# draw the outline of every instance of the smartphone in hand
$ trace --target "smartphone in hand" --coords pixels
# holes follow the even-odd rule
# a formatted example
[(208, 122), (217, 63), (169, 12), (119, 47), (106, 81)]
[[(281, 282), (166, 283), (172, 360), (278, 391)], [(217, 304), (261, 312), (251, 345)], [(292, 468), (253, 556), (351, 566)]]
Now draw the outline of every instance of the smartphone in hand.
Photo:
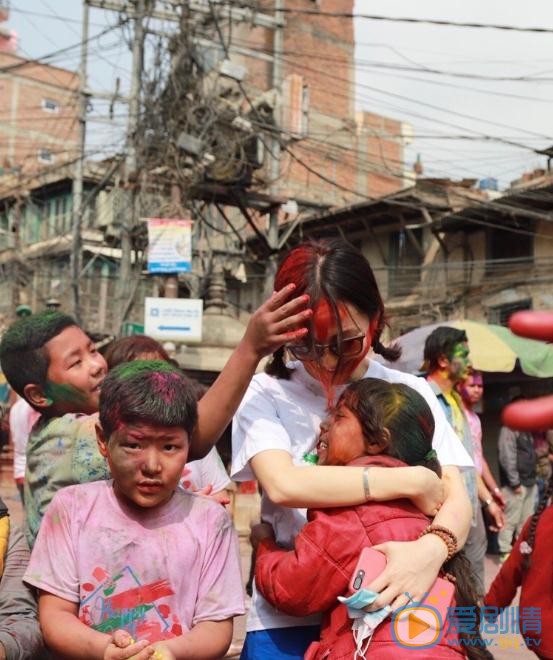
[[(366, 547), (361, 550), (357, 564), (355, 568), (349, 584), (349, 596), (362, 588), (368, 588), (371, 583), (386, 567), (386, 558), (384, 554), (370, 547)], [(448, 610), (453, 600), (455, 589), (455, 585), (451, 582), (442, 578), (438, 577), (422, 602), (414, 604), (420, 606), (428, 606), (433, 608), (439, 612), (442, 621), (445, 621), (448, 614)]]

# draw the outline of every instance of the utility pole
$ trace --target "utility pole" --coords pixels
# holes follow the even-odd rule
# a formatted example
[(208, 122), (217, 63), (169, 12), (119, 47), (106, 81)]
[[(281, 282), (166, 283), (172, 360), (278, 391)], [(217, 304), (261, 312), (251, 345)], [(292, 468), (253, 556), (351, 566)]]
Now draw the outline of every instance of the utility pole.
[[(276, 133), (270, 142), (271, 147), (269, 175), (271, 183), (270, 190), (271, 194), (276, 195), (280, 173), (280, 164), (281, 150), (279, 130), (282, 122), (282, 102), (281, 98), (283, 77), (283, 69), (282, 60), (284, 36), (283, 27), (283, 6), (284, 0), (275, 0), (275, 25), (273, 35), (273, 50), (272, 85), (275, 91), (276, 102), (274, 112), (276, 119)], [(277, 268), (279, 241), (278, 213), (280, 207), (273, 206), (270, 211), (268, 232), (267, 237), (269, 246), (273, 252), (268, 259), (265, 272), (264, 293), (264, 298), (268, 298), (272, 294), (274, 278)]]
[(87, 0), (83, 1), (83, 13), (81, 55), (79, 74), (79, 87), (78, 118), (79, 124), (78, 155), (75, 166), (72, 190), (73, 203), (72, 210), (72, 246), (70, 262), (70, 275), (72, 299), (72, 312), (77, 324), (81, 323), (81, 313), (79, 279), (82, 266), (82, 235), (83, 201), (83, 189), (86, 131), (86, 118), (88, 99), (86, 88), (87, 83), (88, 38), (89, 18), (89, 9)]
[[(125, 179), (127, 191), (128, 206), (124, 210), (120, 219), (121, 225), (121, 259), (118, 288), (119, 309), (128, 310), (129, 306), (133, 273), (132, 262), (133, 243), (132, 236), (140, 215), (139, 200), (139, 179), (137, 157), (137, 133), (141, 103), (141, 80), (143, 68), (145, 31), (144, 30), (144, 20), (146, 9), (146, 0), (137, 0), (134, 12), (134, 29), (132, 47), (132, 67), (128, 122), (127, 127), (127, 155), (125, 163)], [(118, 332), (125, 319), (121, 317), (115, 331)]]

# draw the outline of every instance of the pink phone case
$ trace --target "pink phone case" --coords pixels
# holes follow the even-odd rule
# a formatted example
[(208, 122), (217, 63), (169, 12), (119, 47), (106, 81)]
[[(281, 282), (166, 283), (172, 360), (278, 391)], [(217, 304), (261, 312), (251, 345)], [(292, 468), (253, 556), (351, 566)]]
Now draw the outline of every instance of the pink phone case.
[(357, 564), (349, 584), (350, 594), (363, 588), (367, 588), (372, 581), (386, 568), (386, 559), (384, 554), (370, 547), (366, 547), (361, 550)]
[[(349, 593), (352, 594), (362, 588), (367, 588), (374, 579), (383, 571), (386, 566), (386, 559), (384, 554), (370, 547), (364, 547), (361, 552), (353, 574), (349, 584)], [(449, 608), (453, 599), (455, 589), (455, 585), (451, 582), (442, 578), (438, 577), (432, 586), (428, 594), (422, 603), (417, 603), (417, 605), (424, 605), (432, 607), (436, 609), (440, 615), (442, 622), (446, 620)]]

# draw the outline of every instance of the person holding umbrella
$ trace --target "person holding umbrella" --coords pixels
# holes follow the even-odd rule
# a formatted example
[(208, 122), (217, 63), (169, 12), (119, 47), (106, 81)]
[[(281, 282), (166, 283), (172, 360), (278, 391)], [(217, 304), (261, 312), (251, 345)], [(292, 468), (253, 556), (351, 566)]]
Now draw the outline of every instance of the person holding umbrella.
[[(427, 338), (424, 347), (424, 369), (427, 373), (427, 379), (445, 413), (446, 417), (456, 432), (465, 449), (473, 459), (475, 454), (471, 431), (461, 398), (454, 387), (467, 377), (470, 366), (469, 351), (466, 333), (462, 330), (445, 326), (437, 327)], [(503, 515), (501, 509), (486, 486), (476, 468), (472, 467), (463, 469), (463, 476), (472, 507), (472, 524), (464, 550), (473, 570), (479, 595), (483, 596), (485, 592), (484, 579), (484, 559), (487, 547), (486, 531), (479, 500), (483, 503), (492, 519), (495, 528), (500, 530), (503, 525)]]

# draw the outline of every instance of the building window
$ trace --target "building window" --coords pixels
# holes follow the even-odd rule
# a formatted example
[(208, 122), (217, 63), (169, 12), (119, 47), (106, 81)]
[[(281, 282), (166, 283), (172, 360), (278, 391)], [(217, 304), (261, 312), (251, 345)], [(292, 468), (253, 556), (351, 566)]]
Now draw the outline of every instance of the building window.
[(525, 299), (516, 302), (490, 307), (488, 311), (488, 321), (493, 324), (507, 326), (510, 316), (517, 311), (523, 311), (532, 309), (532, 303), (531, 299)]
[(422, 255), (414, 244), (416, 242), (421, 245), (423, 236), (421, 228), (412, 230), (412, 239), (409, 238), (406, 231), (402, 230), (390, 234), (389, 251), (389, 295), (394, 296), (399, 296), (409, 294), (420, 281), (420, 277), (422, 260)]
[[(512, 273), (513, 269), (519, 267), (524, 268), (532, 265), (534, 260), (534, 237), (532, 234), (516, 233), (506, 230), (490, 229), (487, 232), (486, 243), (486, 273), (499, 275), (503, 273), (507, 275)], [(531, 223), (525, 223), (524, 230), (530, 232), (534, 231)]]
[(58, 101), (51, 99), (46, 98), (42, 100), (42, 109), (47, 112), (54, 113), (59, 113), (60, 105)]
[(41, 148), (38, 151), (37, 159), (38, 157), (39, 162), (46, 163), (53, 163), (54, 161), (54, 156), (50, 150), (50, 149), (45, 148)]

